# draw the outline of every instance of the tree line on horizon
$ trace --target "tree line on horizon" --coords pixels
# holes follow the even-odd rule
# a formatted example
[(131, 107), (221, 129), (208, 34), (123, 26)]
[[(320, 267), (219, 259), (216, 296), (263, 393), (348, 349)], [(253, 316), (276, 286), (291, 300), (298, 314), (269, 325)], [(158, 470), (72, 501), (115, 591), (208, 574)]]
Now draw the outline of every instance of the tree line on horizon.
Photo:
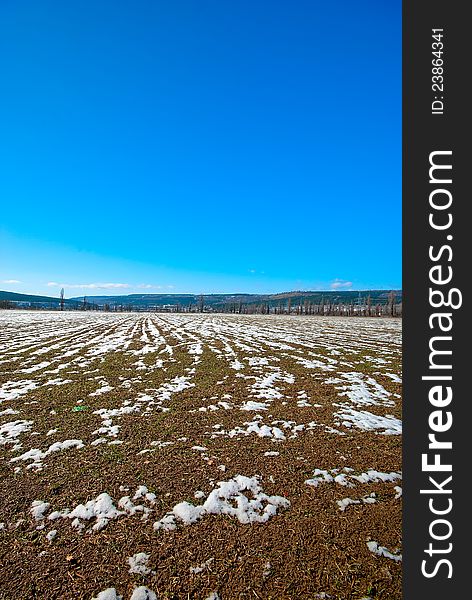
[(382, 303), (377, 297), (374, 302), (369, 292), (365, 297), (360, 294), (357, 299), (351, 298), (348, 302), (322, 296), (318, 302), (307, 298), (297, 300), (290, 297), (286, 299), (277, 301), (249, 302), (238, 301), (225, 303), (220, 306), (205, 304), (205, 295), (200, 295), (195, 303), (184, 304), (180, 303), (149, 306), (137, 306), (130, 303), (120, 303), (114, 304), (107, 302), (100, 304), (89, 300), (84, 296), (82, 302), (77, 302), (72, 305), (65, 303), (63, 289), (57, 302), (44, 303), (35, 306), (32, 302), (19, 303), (9, 300), (0, 300), (0, 309), (24, 309), (72, 311), (131, 312), (161, 312), (184, 313), (212, 313), (278, 315), (368, 317), (378, 317), (383, 316), (402, 317), (402, 301), (397, 299), (395, 291), (390, 291)]

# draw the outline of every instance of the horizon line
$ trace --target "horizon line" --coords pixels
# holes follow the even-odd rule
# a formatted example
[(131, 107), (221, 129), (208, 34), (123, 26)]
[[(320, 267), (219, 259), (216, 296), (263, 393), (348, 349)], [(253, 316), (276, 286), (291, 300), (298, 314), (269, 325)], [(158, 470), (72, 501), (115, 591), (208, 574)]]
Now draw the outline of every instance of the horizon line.
[[(98, 297), (117, 297), (140, 296), (210, 296), (214, 295), (225, 296), (235, 296), (239, 295), (250, 296), (273, 296), (285, 294), (306, 293), (312, 294), (321, 293), (338, 293), (369, 292), (382, 291), (389, 292), (394, 291), (399, 292), (403, 291), (402, 287), (389, 288), (373, 287), (372, 288), (356, 289), (324, 289), (288, 290), (277, 292), (178, 292), (163, 292), (151, 293), (153, 292), (141, 293), (137, 292), (124, 294), (123, 293), (107, 294), (82, 294), (74, 296), (64, 297), (68, 300), (85, 297), (89, 298)], [(56, 296), (42, 293), (21, 292), (10, 290), (0, 290), (0, 293), (3, 292), (21, 295), (41, 296), (45, 297), (56, 298)]]

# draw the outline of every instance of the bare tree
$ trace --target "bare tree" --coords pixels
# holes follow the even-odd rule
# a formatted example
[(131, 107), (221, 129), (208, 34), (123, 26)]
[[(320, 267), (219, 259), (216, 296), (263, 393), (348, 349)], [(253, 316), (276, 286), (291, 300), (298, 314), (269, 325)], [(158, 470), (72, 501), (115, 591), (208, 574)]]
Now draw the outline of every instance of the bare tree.
[(62, 288), (60, 294), (60, 310), (63, 311), (64, 309), (64, 288)]
[(15, 303), (9, 300), (0, 300), (0, 309), (14, 309), (15, 307)]
[(395, 303), (396, 295), (394, 291), (392, 290), (389, 294), (388, 299), (389, 309), (390, 314), (392, 317), (395, 316)]

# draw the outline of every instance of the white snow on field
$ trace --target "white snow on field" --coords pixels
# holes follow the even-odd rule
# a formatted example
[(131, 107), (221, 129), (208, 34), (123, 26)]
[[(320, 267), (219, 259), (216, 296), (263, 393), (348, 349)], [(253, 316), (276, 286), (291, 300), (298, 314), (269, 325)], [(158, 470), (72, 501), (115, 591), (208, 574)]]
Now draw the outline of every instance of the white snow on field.
[(18, 381), (9, 381), (5, 383), (0, 386), (0, 403), (6, 400), (11, 401), (15, 400), (27, 394), (39, 386), (36, 382), (29, 380), (22, 380)]
[(397, 383), (402, 383), (402, 378), (398, 375), (394, 373), (388, 372), (382, 374), (385, 376), (388, 377), (393, 381)]
[(269, 362), (268, 358), (264, 357), (250, 357), (246, 360), (250, 366), (264, 366), (269, 364)]
[[(290, 459), (308, 461), (298, 450), (291, 454), (298, 437), (309, 436), (314, 448), (321, 438), (360, 447), (366, 436), (382, 444), (385, 435), (401, 435), (399, 384), (401, 380), (401, 321), (392, 319), (354, 319), (342, 318), (166, 313), (108, 313), (0, 311), (0, 366), (3, 373), (17, 373), (18, 380), (0, 384), (0, 459), (20, 477), (41, 478), (40, 468), (53, 468), (63, 460), (73, 468), (75, 458), (92, 460), (118, 444), (120, 460), (141, 459), (144, 464), (186, 456), (199, 463), (195, 475), (195, 501), (171, 502), (162, 510), (162, 500), (171, 494), (172, 480), (164, 490), (161, 481), (147, 481), (151, 490), (139, 480), (131, 482), (121, 498), (105, 487), (79, 491), (69, 506), (55, 506), (54, 496), (30, 497), (25, 521), (37, 527), (56, 526), (43, 532), (50, 543), (62, 526), (77, 536), (112, 530), (118, 520), (131, 518), (137, 526), (169, 531), (219, 514), (243, 523), (264, 523), (291, 505), (285, 496), (265, 494), (261, 481), (270, 481), (275, 494), (282, 494), (270, 470)], [(388, 497), (401, 502), (401, 472), (379, 472), (366, 465), (362, 471), (345, 467), (315, 471), (306, 482), (309, 486), (331, 485), (350, 497), (337, 497), (336, 513), (339, 519), (346, 519), (382, 499), (366, 489), (350, 491), (364, 484), (389, 483)], [(243, 470), (225, 449), (232, 446), (243, 455), (250, 447), (261, 470), (256, 477), (230, 476)], [(131, 572), (138, 576), (149, 574), (148, 554), (139, 552), (127, 558)], [(212, 570), (210, 559), (191, 566), (193, 576)], [(153, 592), (143, 587), (133, 590), (133, 600), (153, 599)], [(114, 587), (99, 593), (100, 600), (121, 598)], [(388, 558), (388, 550), (376, 543), (371, 552)], [(122, 354), (119, 372), (103, 368), (116, 362)], [(215, 364), (215, 372), (205, 373), (207, 357)], [(185, 428), (181, 418), (173, 419), (173, 410), (186, 414)], [(227, 470), (227, 480), (214, 483)], [(314, 489), (304, 488), (310, 498)], [(343, 456), (341, 466), (351, 461)]]
[(348, 407), (344, 407), (333, 415), (342, 420), (342, 425), (349, 428), (353, 425), (359, 429), (367, 431), (373, 431), (380, 430), (380, 433), (386, 435), (401, 435), (402, 431), (402, 422), (392, 415), (379, 416), (367, 411), (360, 411)]
[(44, 519), (44, 512), (50, 507), (49, 503), (41, 501), (34, 501), (31, 506), (31, 507), (30, 511), (35, 520), (40, 520)]
[(140, 485), (137, 489), (132, 499), (132, 500), (136, 500), (142, 498), (144, 498), (152, 503), (156, 499), (156, 495), (154, 493), (150, 492), (149, 491), (147, 487), (143, 485)]
[(249, 400), (244, 403), (240, 408), (242, 410), (248, 411), (252, 411), (267, 410), (267, 404), (265, 403), (260, 402), (256, 402)]
[[(145, 356), (159, 352), (167, 357), (141, 364), (146, 372), (166, 368), (179, 344), (187, 347), (187, 351), (196, 358), (201, 357), (205, 349), (228, 360), (228, 366), (237, 371), (247, 381), (249, 398), (241, 407), (252, 411), (250, 402), (260, 400), (262, 405), (283, 399), (288, 389), (296, 383), (295, 377), (276, 366), (282, 354), (327, 384), (336, 386), (341, 397), (346, 398), (350, 409), (368, 405), (393, 406), (396, 399), (371, 375), (366, 375), (359, 370), (341, 371), (338, 366), (344, 364), (340, 357), (346, 352), (371, 351), (364, 361), (390, 365), (384, 376), (399, 384), (399, 374), (391, 371), (391, 357), (400, 352), (401, 321), (391, 320), (361, 320), (301, 317), (296, 319), (274, 316), (238, 315), (196, 315), (174, 314), (160, 315), (50, 312), (32, 313), (10, 311), (0, 318), (8, 327), (21, 329), (15, 337), (0, 335), (0, 345), (3, 349), (4, 362), (21, 358), (26, 363), (22, 370), (32, 378), (0, 385), (0, 400), (12, 400), (33, 391), (40, 384), (34, 379), (37, 373), (49, 367), (48, 373), (58, 373), (64, 369), (83, 369), (94, 363), (95, 368), (110, 353), (121, 352)], [(172, 395), (194, 385), (188, 375), (181, 375), (166, 383), (155, 393), (155, 401), (166, 403)], [(102, 380), (98, 389), (90, 394), (92, 398), (114, 391), (110, 384)], [(71, 379), (51, 379), (41, 385), (66, 385)], [(308, 399), (298, 396), (299, 407), (309, 408)], [(141, 348), (128, 350), (129, 345), (138, 341)], [(49, 361), (41, 360), (41, 355), (47, 352)], [(326, 379), (326, 375), (334, 372), (336, 376)]]
[(56, 536), (57, 534), (57, 530), (51, 530), (47, 533), (46, 538), (49, 542), (52, 542)]
[[(327, 379), (325, 383), (335, 385), (335, 388), (342, 391), (338, 396), (346, 396), (352, 404), (356, 406), (377, 405), (391, 406), (395, 404), (390, 398), (391, 394), (380, 384), (372, 377), (358, 372), (357, 372), (349, 372), (345, 373), (339, 373), (338, 377)], [(346, 382), (348, 385), (336, 385)]]
[(359, 499), (352, 499), (348, 497), (337, 501), (337, 503), (341, 512), (344, 512), (349, 505), (356, 504), (372, 504), (377, 502), (376, 495), (373, 491), (372, 493), (363, 497)]
[(203, 572), (209, 568), (214, 560), (213, 556), (206, 561), (200, 565), (199, 565), (195, 567), (190, 567), (190, 572), (193, 574), (199, 574)]
[(69, 379), (65, 379), (58, 378), (54, 379), (51, 379), (47, 381), (44, 385), (46, 386), (55, 385), (57, 386), (66, 385), (73, 382)]
[(333, 366), (337, 363), (337, 361), (323, 356), (324, 360), (320, 360), (314, 359), (310, 360), (299, 356), (294, 356), (295, 360), (305, 368), (307, 369), (319, 371), (335, 371), (337, 367)]
[[(116, 506), (110, 495), (104, 491), (95, 498), (79, 504), (73, 509), (68, 508), (53, 511), (47, 516), (48, 520), (66, 519), (71, 520), (71, 525), (79, 531), (83, 531), (89, 521), (94, 524), (86, 531), (90, 533), (101, 531), (112, 520), (122, 517), (127, 517), (138, 515), (145, 521), (153, 510), (156, 494), (149, 493), (146, 486), (138, 486), (132, 500), (129, 495), (121, 497)], [(46, 518), (46, 512), (49, 508), (50, 504), (41, 500), (35, 500), (31, 506), (31, 512), (36, 519)], [(145, 503), (134, 504), (133, 500), (140, 500)]]
[(27, 469), (41, 470), (43, 467), (43, 459), (53, 453), (63, 450), (74, 448), (80, 449), (84, 447), (82, 440), (74, 439), (70, 440), (66, 440), (62, 442), (57, 442), (49, 446), (47, 450), (41, 451), (40, 449), (34, 448), (26, 452), (19, 456), (10, 459), (10, 463), (14, 463), (20, 461), (33, 461), (27, 465)]
[(246, 428), (238, 427), (228, 431), (221, 429), (212, 432), (211, 437), (225, 436), (231, 438), (239, 436), (247, 436), (253, 433), (260, 437), (265, 437), (272, 438), (276, 440), (285, 440), (286, 438), (284, 432), (278, 427), (262, 424), (258, 419), (251, 422), (245, 422)]
[(128, 562), (130, 567), (129, 572), (134, 574), (145, 575), (151, 573), (151, 569), (147, 565), (149, 559), (149, 555), (143, 552), (139, 552), (128, 558)]
[(166, 531), (176, 529), (179, 523), (186, 525), (192, 524), (209, 514), (218, 515), (223, 514), (236, 518), (242, 523), (266, 522), (270, 518), (276, 514), (278, 509), (290, 507), (290, 503), (287, 499), (280, 496), (269, 496), (263, 493), (257, 476), (250, 478), (242, 475), (238, 475), (227, 481), (219, 482), (217, 486), (209, 495), (202, 505), (194, 505), (185, 501), (175, 505), (172, 510), (153, 525), (155, 530), (162, 529)]
[(31, 428), (34, 421), (18, 420), (5, 423), (0, 426), (0, 445), (4, 445), (13, 443), (17, 444), (17, 438), (23, 433), (28, 432)]
[(92, 598), (92, 600), (123, 600), (123, 597), (120, 595), (118, 595), (115, 588), (108, 588), (98, 593), (96, 597)]
[(402, 561), (402, 554), (393, 554), (384, 547), (379, 545), (377, 541), (368, 541), (367, 544), (369, 550), (378, 556), (384, 557), (396, 561)]
[(109, 392), (113, 390), (113, 387), (108, 384), (105, 380), (101, 380), (103, 381), (100, 381), (100, 387), (94, 392), (89, 394), (90, 397), (95, 397)]
[(189, 354), (197, 355), (201, 355), (203, 352), (203, 348), (201, 343), (197, 343), (195, 344), (191, 344), (188, 351)]
[(83, 520), (95, 519), (95, 523), (92, 527), (92, 531), (98, 531), (107, 525), (110, 520), (125, 514), (123, 511), (120, 511), (115, 507), (111, 498), (107, 493), (102, 493), (95, 499), (89, 501), (85, 504), (80, 504), (76, 507), (67, 515), (69, 519), (73, 519), (72, 526), (80, 529), (84, 528)]
[(209, 434), (211, 438), (215, 438), (222, 436), (231, 438), (255, 434), (259, 437), (266, 438), (270, 438), (276, 441), (282, 441), (288, 438), (291, 439), (295, 438), (303, 431), (310, 431), (319, 426), (314, 421), (306, 424), (298, 424), (294, 421), (276, 420), (266, 424), (262, 423), (263, 417), (260, 415), (256, 415), (253, 420), (244, 422), (245, 427), (238, 426), (231, 430), (227, 430), (220, 428), (214, 430)]
[(285, 381), (289, 383), (293, 383), (293, 377), (282, 373), (277, 369), (276, 371), (260, 377), (256, 377), (256, 382), (251, 386), (253, 397), (270, 400), (279, 399), (283, 397), (279, 387), (275, 385), (275, 382), (280, 381)]
[(117, 409), (108, 409), (104, 408), (93, 411), (93, 414), (96, 414), (100, 416), (102, 420), (102, 426), (92, 432), (95, 435), (106, 435), (110, 437), (117, 437), (120, 427), (121, 426), (113, 424), (113, 418), (137, 412), (140, 412), (140, 407), (137, 403), (131, 406), (129, 402)]
[(299, 408), (308, 407), (320, 407), (323, 405), (317, 404), (313, 404), (309, 402), (308, 401), (309, 397), (305, 390), (301, 390), (297, 392), (297, 405)]
[(315, 469), (312, 478), (305, 481), (306, 484), (316, 487), (321, 483), (334, 483), (348, 487), (353, 487), (358, 483), (394, 482), (402, 479), (402, 474), (398, 472), (392, 472), (386, 473), (371, 469), (358, 475), (356, 475), (353, 469), (349, 467), (345, 467), (341, 469), (336, 468), (329, 470)]
[(19, 411), (15, 410), (11, 408), (7, 408), (7, 409), (0, 411), (0, 416), (4, 416), (9, 415), (19, 414)]
[(130, 598), (130, 600), (157, 600), (156, 594), (148, 588), (144, 586), (139, 587), (134, 589)]
[[(134, 589), (129, 599), (130, 600), (157, 600), (156, 594), (151, 590), (145, 586), (139, 586)], [(115, 588), (106, 588), (106, 589), (98, 593), (97, 596), (93, 597), (92, 600), (124, 600), (123, 596), (119, 595)]]
[(113, 419), (126, 415), (142, 413), (149, 413), (153, 410), (168, 411), (167, 407), (163, 406), (163, 402), (169, 401), (173, 395), (196, 385), (189, 381), (189, 377), (183, 376), (179, 376), (164, 384), (155, 390), (147, 390), (153, 394), (147, 393), (142, 393), (138, 394), (133, 405), (131, 400), (125, 400), (120, 408), (111, 409), (105, 408), (96, 410), (92, 413), (99, 415), (102, 419), (102, 426), (92, 432), (95, 435), (106, 435), (111, 437), (115, 437), (119, 434), (120, 425), (113, 424)]
[(41, 370), (45, 368), (50, 365), (50, 361), (44, 361), (32, 367), (24, 369), (21, 369), (20, 372), (25, 373), (32, 373), (36, 371)]

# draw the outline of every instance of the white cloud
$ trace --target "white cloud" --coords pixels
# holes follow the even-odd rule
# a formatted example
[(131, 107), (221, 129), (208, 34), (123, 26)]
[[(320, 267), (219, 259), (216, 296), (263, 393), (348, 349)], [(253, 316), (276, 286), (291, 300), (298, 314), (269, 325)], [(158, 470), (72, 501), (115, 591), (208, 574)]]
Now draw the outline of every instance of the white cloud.
[[(146, 283), (137, 284), (121, 283), (81, 283), (75, 284), (54, 282), (56, 281), (51, 281), (46, 284), (49, 287), (71, 289), (88, 289), (92, 290), (109, 289), (134, 289), (149, 290), (153, 289), (158, 290), (163, 289), (164, 285), (158, 285)], [(174, 285), (166, 285), (166, 289), (173, 289)]]
[(330, 285), (331, 289), (335, 290), (342, 289), (348, 289), (352, 287), (353, 283), (353, 282), (340, 279), (337, 278), (332, 281)]
[(57, 287), (73, 289), (126, 289), (131, 287), (130, 284), (124, 283), (93, 283), (73, 284), (52, 282), (48, 282), (47, 285), (50, 287)]
[(1, 283), (6, 284), (18, 284), (22, 282), (20, 280), (12, 279), (8, 279), (6, 280), (2, 280)]
[(161, 289), (162, 287), (161, 285), (145, 284), (140, 284), (134, 287), (142, 289)]

